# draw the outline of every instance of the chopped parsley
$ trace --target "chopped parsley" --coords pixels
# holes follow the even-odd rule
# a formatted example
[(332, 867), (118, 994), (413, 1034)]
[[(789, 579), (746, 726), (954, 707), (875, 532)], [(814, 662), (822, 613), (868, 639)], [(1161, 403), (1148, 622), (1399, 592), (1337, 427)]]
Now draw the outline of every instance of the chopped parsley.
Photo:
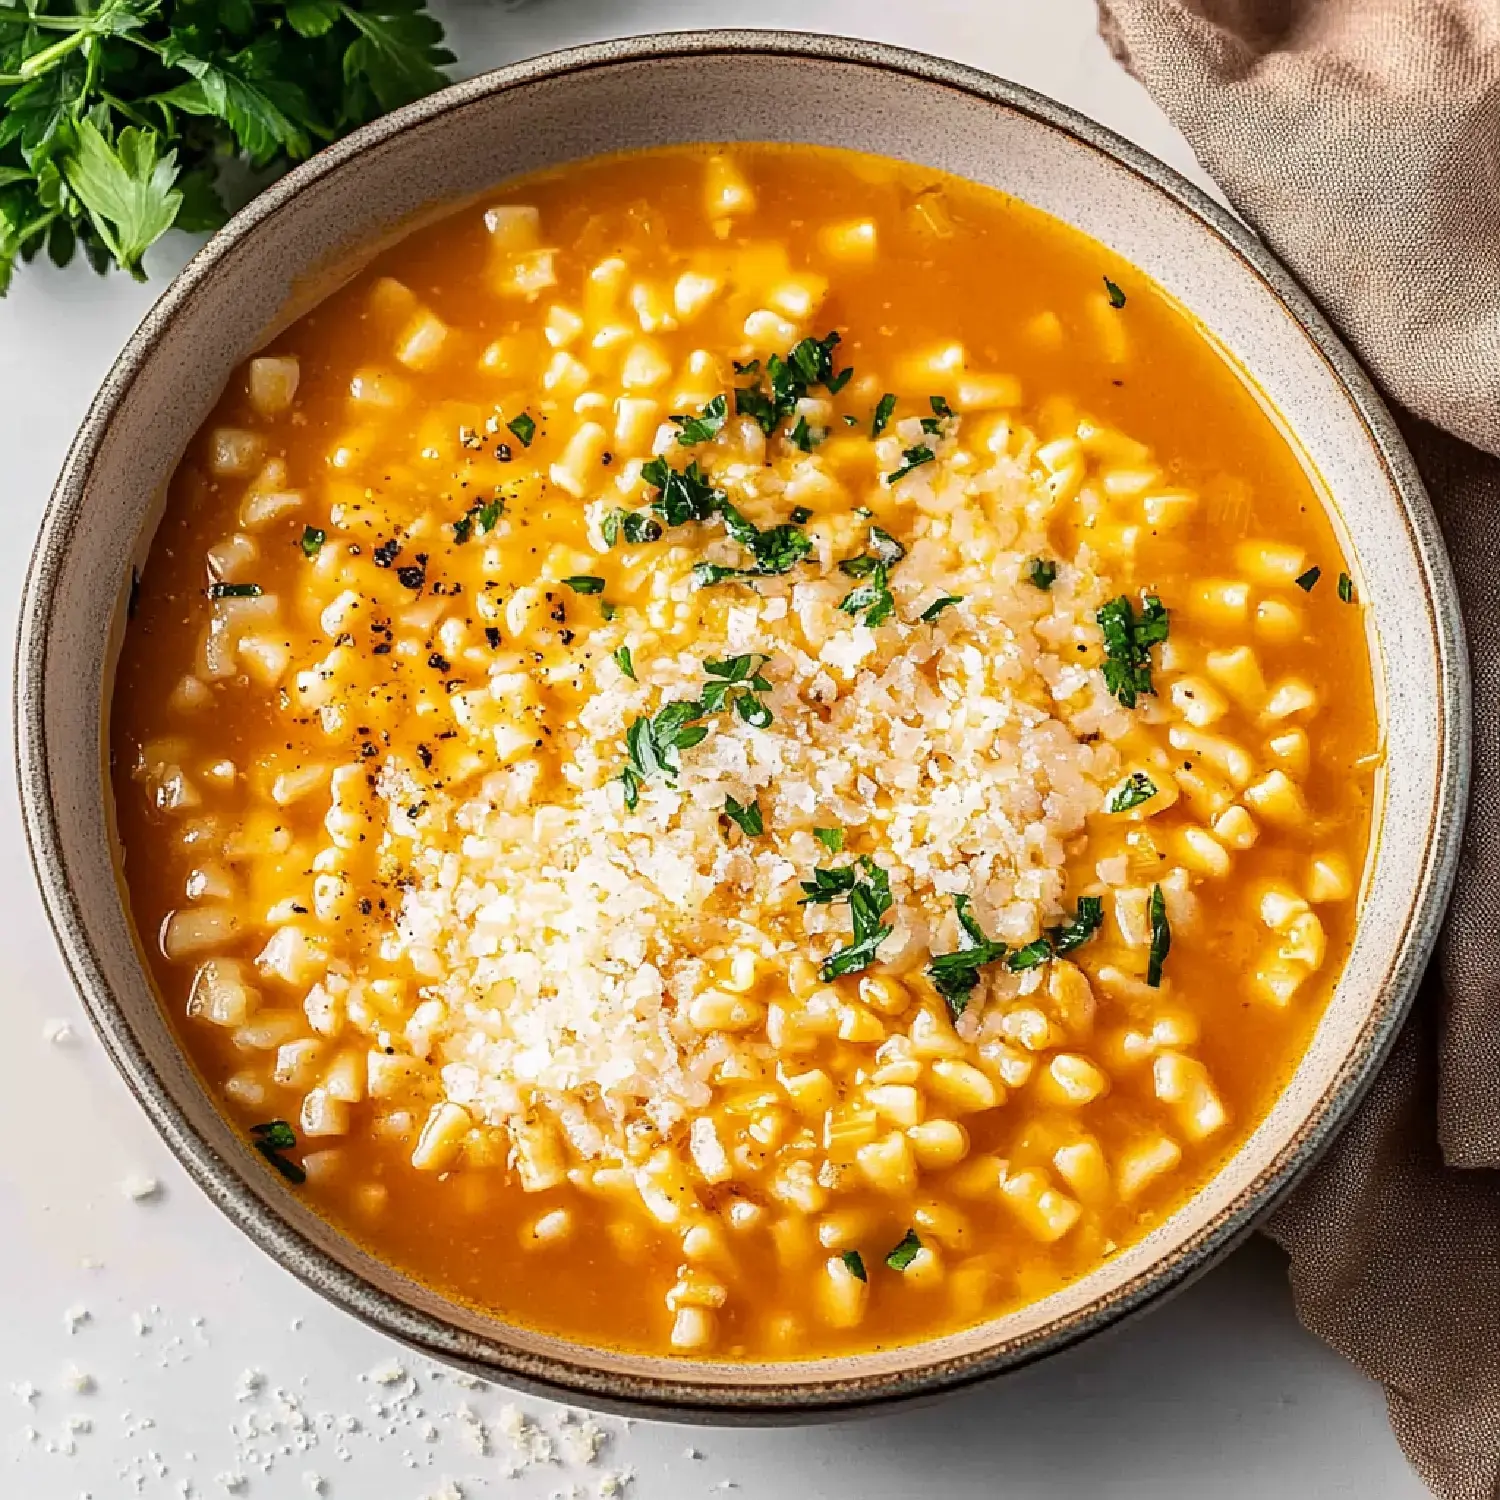
[(971, 899), (965, 895), (954, 895), (954, 907), (960, 925), (959, 948), (949, 954), (933, 955), (926, 973), (947, 1004), (955, 1020), (965, 1012), (980, 977), (979, 970), (989, 964), (1004, 961), (1011, 972), (1021, 972), (1041, 965), (1054, 957), (1074, 950), (1095, 934), (1103, 923), (1103, 898), (1096, 896), (1079, 897), (1072, 921), (1047, 930), (1042, 936), (1012, 952), (1006, 944), (989, 939), (973, 915)]
[(785, 574), (812, 551), (812, 542), (798, 525), (782, 524), (763, 530), (745, 517), (709, 479), (695, 460), (682, 470), (674, 469), (660, 457), (643, 466), (643, 478), (658, 492), (651, 505), (669, 526), (720, 519), (728, 536), (750, 552), (754, 563), (747, 569), (709, 563), (697, 564), (692, 573), (699, 588), (734, 578)]
[(885, 1257), (887, 1267), (897, 1271), (903, 1271), (909, 1267), (923, 1247), (921, 1242), (914, 1229), (908, 1229), (904, 1237)]
[(1048, 933), (1055, 955), (1063, 955), (1081, 946), (1099, 930), (1104, 920), (1103, 898), (1098, 896), (1080, 896), (1077, 901), (1073, 920), (1065, 925), (1049, 929)]
[(1113, 308), (1118, 309), (1125, 307), (1127, 299), (1125, 292), (1107, 276), (1103, 277), (1109, 302)]
[(1310, 593), (1321, 577), (1321, 567), (1313, 566), (1295, 579), (1296, 585), (1305, 592)]
[(1145, 772), (1135, 771), (1111, 791), (1106, 802), (1106, 811), (1110, 813), (1124, 812), (1138, 807), (1157, 795), (1158, 789)]
[(925, 445), (916, 445), (903, 451), (904, 465), (886, 475), (885, 481), (888, 486), (892, 486), (919, 467), (935, 460), (935, 455), (931, 448)]
[(951, 953), (933, 956), (926, 972), (956, 1020), (965, 1011), (979, 978), (979, 968), (1004, 958), (1008, 951), (1006, 944), (989, 940), (973, 915), (971, 897), (957, 893), (954, 898), (955, 914), (960, 925), (959, 948)]
[(842, 851), (845, 841), (845, 830), (840, 827), (814, 827), (813, 832), (814, 837), (827, 849), (832, 853), (836, 854)]
[(700, 743), (708, 733), (707, 727), (697, 722), (706, 711), (699, 700), (677, 700), (667, 704), (654, 716), (636, 718), (626, 730), (627, 763), (620, 773), (626, 807), (633, 811), (638, 803), (640, 785), (656, 776), (672, 784), (680, 768), (680, 752)]
[(841, 1257), (843, 1264), (856, 1279), (863, 1283), (868, 1281), (866, 1269), (860, 1253), (856, 1250), (850, 1250), (843, 1253)]
[(1147, 983), (1151, 988), (1160, 987), (1164, 964), (1170, 950), (1171, 936), (1164, 895), (1160, 885), (1155, 885), (1152, 889), (1149, 906), (1151, 933), (1148, 964)]
[(1041, 558), (1032, 558), (1027, 565), (1027, 577), (1029, 582), (1038, 589), (1044, 592), (1049, 591), (1056, 579), (1058, 570), (1056, 562)]
[(605, 581), (600, 577), (593, 575), (573, 575), (560, 580), (564, 585), (579, 594), (592, 595), (601, 593), (605, 586)]
[(287, 1158), (284, 1153), (297, 1147), (297, 1138), (294, 1130), (285, 1120), (277, 1119), (249, 1127), (253, 1145), (282, 1176), (295, 1185), (299, 1185), (306, 1181), (306, 1173), (301, 1165)]
[(945, 609), (962, 602), (963, 596), (944, 595), (935, 600), (922, 611), (920, 618), (923, 622), (931, 623), (937, 619)]
[(932, 411), (937, 418), (944, 419), (951, 419), (955, 415), (950, 404), (945, 397), (938, 395), (929, 397), (929, 403)]
[(492, 532), (504, 511), (504, 502), (497, 497), (487, 502), (475, 502), (454, 524), (454, 538), (456, 543), (463, 544), (469, 540), (476, 523), (483, 534)]
[(802, 525), (812, 518), (813, 511), (806, 506), (796, 506), (790, 514), (790, 522), (795, 525)]
[(789, 436), (791, 443), (803, 452), (810, 452), (824, 440), (826, 433), (823, 429), (811, 427), (804, 416), (800, 415)]
[(873, 414), (871, 436), (876, 439), (883, 433), (888, 425), (897, 403), (897, 396), (893, 393), (884, 393), (878, 402)]
[(1339, 599), (1346, 604), (1352, 602), (1354, 597), (1354, 587), (1352, 579), (1349, 574), (1341, 571), (1338, 578), (1337, 590)]
[(820, 977), (826, 983), (841, 976), (862, 971), (874, 962), (879, 945), (892, 933), (892, 927), (881, 920), (892, 906), (888, 873), (866, 855), (847, 865), (814, 869), (812, 880), (801, 883), (805, 894), (800, 904), (832, 904), (846, 900), (850, 908), (854, 940), (829, 955), (820, 968)]
[(735, 389), (735, 408), (737, 413), (751, 416), (768, 436), (795, 410), (798, 401), (805, 397), (813, 386), (821, 385), (832, 394), (837, 394), (854, 374), (851, 366), (835, 374), (832, 353), (840, 342), (840, 335), (833, 330), (822, 339), (808, 337), (798, 342), (786, 355), (772, 354), (766, 362), (765, 370), (769, 391), (761, 386), (759, 362), (736, 367), (737, 373), (756, 376), (755, 384)]
[(722, 428), (727, 417), (727, 398), (722, 393), (712, 398), (697, 415), (674, 415), (669, 419), (680, 428), (676, 441), (682, 446), (689, 447), (710, 441)]
[(318, 555), (326, 541), (326, 530), (306, 525), (299, 543), (304, 556), (310, 559), (314, 558)]
[(508, 429), (520, 442), (524, 448), (529, 448), (534, 438), (536, 430), (536, 422), (527, 412), (523, 411), (516, 417), (510, 420), (506, 425)]
[(637, 680), (632, 658), (631, 650), (628, 645), (621, 645), (612, 653), (613, 658), (623, 675), (633, 681)]
[(863, 581), (841, 601), (839, 608), (870, 627), (877, 626), (889, 618), (894, 609), (894, 598), (889, 587), (889, 569), (907, 555), (904, 546), (879, 526), (871, 525), (868, 535), (870, 552), (841, 561), (838, 568), (848, 576)]
[(750, 837), (761, 836), (764, 832), (763, 815), (757, 799), (748, 804), (742, 804), (732, 797), (726, 797), (723, 811), (725, 815), (738, 825), (744, 834)]
[(764, 728), (772, 722), (773, 715), (761, 696), (771, 690), (771, 683), (761, 673), (761, 669), (770, 658), (757, 652), (720, 660), (705, 660), (704, 669), (712, 680), (704, 684), (700, 705), (705, 713), (715, 712), (729, 706), (746, 722), (757, 728)]
[(1121, 595), (1102, 606), (1096, 617), (1103, 634), (1106, 656), (1104, 675), (1109, 690), (1124, 707), (1134, 708), (1139, 694), (1155, 692), (1151, 672), (1150, 647), (1167, 639), (1169, 632), (1168, 612), (1155, 595), (1144, 595), (1139, 619), (1128, 597)]
[(260, 597), (263, 591), (260, 585), (255, 583), (231, 583), (218, 582), (209, 585), (207, 592), (210, 600), (251, 598)]
[(626, 544), (637, 545), (651, 543), (660, 539), (663, 533), (661, 523), (644, 511), (630, 511), (616, 508), (610, 511), (604, 516), (601, 526), (601, 533), (607, 546), (613, 549), (622, 539)]
[(600, 606), (601, 616), (605, 621), (609, 621), (615, 618), (618, 608), (613, 602), (606, 600), (600, 600)]

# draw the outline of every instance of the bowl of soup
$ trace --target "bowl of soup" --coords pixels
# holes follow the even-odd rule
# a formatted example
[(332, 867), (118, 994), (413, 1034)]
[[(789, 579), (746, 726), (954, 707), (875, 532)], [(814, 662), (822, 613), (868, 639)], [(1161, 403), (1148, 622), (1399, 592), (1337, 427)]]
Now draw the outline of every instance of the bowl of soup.
[(1253, 238), (1165, 168), (1053, 103), (950, 63), (830, 38), (711, 33), (618, 42), (516, 65), (411, 106), (324, 153), (261, 196), (194, 260), (133, 337), (81, 430), (48, 513), (28, 584), (19, 645), (18, 755), (38, 877), (71, 969), (114, 1060), (188, 1170), (257, 1243), (343, 1306), (430, 1355), (549, 1393), (679, 1415), (783, 1419), (926, 1393), (1013, 1368), (1160, 1298), (1246, 1233), (1346, 1119), (1399, 1027), (1450, 886), (1465, 788), (1468, 696), (1454, 589), (1429, 506), (1388, 414), (1314, 308)]

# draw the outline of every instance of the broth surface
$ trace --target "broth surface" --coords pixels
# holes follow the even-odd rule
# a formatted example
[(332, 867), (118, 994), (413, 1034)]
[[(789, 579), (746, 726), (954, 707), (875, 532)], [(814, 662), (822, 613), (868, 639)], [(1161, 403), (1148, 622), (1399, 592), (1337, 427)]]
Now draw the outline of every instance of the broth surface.
[[(1131, 266), (1026, 205), (923, 169), (837, 151), (753, 145), (665, 150), (586, 163), (517, 183), (388, 250), (236, 377), (177, 473), (128, 628), (112, 706), (113, 773), (128, 899), (166, 1009), (220, 1102), (324, 1214), (411, 1275), (509, 1319), (591, 1343), (726, 1357), (805, 1358), (926, 1338), (1045, 1295), (1146, 1233), (1202, 1185), (1263, 1117), (1306, 1047), (1351, 945), (1381, 757), (1362, 604), (1312, 480), (1258, 397), (1195, 324)], [(605, 1049), (578, 1044), (574, 1087), (536, 1040), (597, 969), (634, 1010), (635, 1072), (611, 1105)], [(630, 727), (695, 698), (700, 739), (662, 757)], [(1150, 684), (1124, 703), (1105, 615), (1121, 599)], [(621, 881), (564, 919), (526, 903), (578, 888), (593, 849)], [(836, 973), (861, 934), (860, 889), (891, 934)], [(934, 986), (931, 961), (987, 942), (995, 955)], [(673, 899), (658, 859), (680, 849), (689, 896)], [(506, 955), (510, 929), (556, 937), (553, 948)], [(496, 1018), (510, 1007), (537, 1025), (530, 1052)], [(620, 913), (631, 891), (652, 893), (635, 927)], [(1171, 631), (1149, 640), (1154, 599)]]

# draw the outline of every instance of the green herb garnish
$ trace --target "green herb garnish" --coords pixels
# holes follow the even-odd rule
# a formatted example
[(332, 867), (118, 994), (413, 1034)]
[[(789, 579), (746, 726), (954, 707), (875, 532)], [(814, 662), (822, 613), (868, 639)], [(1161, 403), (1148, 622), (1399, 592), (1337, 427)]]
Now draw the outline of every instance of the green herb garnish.
[(612, 548), (622, 540), (629, 545), (647, 544), (659, 540), (663, 534), (661, 523), (645, 512), (613, 509), (605, 515), (601, 524), (601, 532), (606, 545)]
[(1346, 604), (1352, 602), (1354, 597), (1354, 587), (1352, 579), (1347, 573), (1340, 571), (1337, 588), (1339, 599)]
[(978, 981), (980, 968), (1004, 958), (1009, 950), (1004, 943), (994, 942), (986, 936), (972, 912), (972, 900), (968, 895), (956, 894), (953, 899), (956, 916), (960, 926), (959, 947), (955, 952), (932, 956), (926, 972), (956, 1020), (965, 1011)]
[(613, 657), (621, 672), (629, 679), (633, 681), (637, 680), (632, 658), (631, 650), (628, 645), (622, 645), (613, 652)]
[(1313, 566), (1295, 579), (1296, 585), (1305, 592), (1310, 593), (1321, 577), (1321, 567)]
[(643, 466), (642, 475), (646, 483), (658, 491), (651, 504), (669, 527), (705, 521), (716, 515), (724, 496), (712, 484), (696, 459), (680, 470), (672, 468), (664, 458), (658, 457)]
[(825, 983), (847, 974), (860, 972), (874, 962), (879, 946), (894, 930), (881, 920), (892, 905), (888, 873), (866, 855), (856, 861), (844, 866), (814, 869), (812, 880), (801, 883), (805, 894), (800, 904), (833, 904), (845, 899), (850, 906), (853, 941), (829, 955), (820, 968), (820, 976)]
[(318, 555), (326, 541), (326, 531), (307, 524), (304, 529), (300, 542), (301, 549), (305, 557), (312, 559)]
[(955, 415), (947, 399), (940, 395), (928, 397), (931, 409), (935, 416), (941, 419), (951, 419)]
[(1116, 309), (1122, 308), (1126, 304), (1127, 298), (1125, 292), (1115, 283), (1109, 277), (1105, 276), (1104, 281), (1110, 305)]
[(892, 393), (884, 393), (880, 399), (875, 409), (872, 422), (871, 438), (878, 438), (885, 430), (888, 425), (897, 403), (897, 396)]
[(916, 445), (903, 451), (904, 464), (884, 477), (887, 486), (892, 486), (919, 467), (935, 460), (935, 455), (931, 448), (925, 445)]
[[(784, 356), (772, 354), (766, 362), (765, 371), (769, 385), (769, 393), (757, 381), (752, 386), (735, 388), (736, 413), (751, 416), (768, 436), (794, 411), (798, 401), (805, 397), (813, 386), (820, 385), (835, 395), (853, 375), (852, 367), (835, 374), (833, 367), (833, 351), (840, 341), (840, 335), (834, 330), (821, 339), (805, 337)], [(759, 375), (758, 361), (742, 368), (736, 364), (737, 373)]]
[(1071, 922), (1047, 930), (1055, 955), (1063, 955), (1081, 946), (1099, 930), (1104, 920), (1103, 898), (1098, 896), (1082, 896), (1077, 899), (1074, 917)]
[(527, 412), (524, 411), (506, 423), (507, 428), (521, 443), (524, 448), (530, 448), (536, 431), (536, 423)]
[(29, 0), (0, 6), (0, 294), (18, 261), (30, 262), (42, 252), (62, 266), (80, 249), (99, 273), (114, 263), (143, 280), (142, 257), (166, 230), (206, 231), (222, 226), (231, 212), (219, 192), (220, 168), (232, 158), (250, 167), (256, 185), (380, 114), (445, 85), (441, 67), (454, 59), (442, 46), (442, 28), (418, 0), (297, 0), (278, 6), (242, 0), (95, 0), (48, 4)]
[(1105, 804), (1107, 813), (1119, 813), (1136, 808), (1157, 795), (1158, 789), (1145, 772), (1137, 771), (1132, 773), (1110, 792)]
[(843, 1253), (841, 1257), (843, 1263), (854, 1277), (862, 1283), (868, 1282), (867, 1274), (862, 1257), (857, 1250), (850, 1250)]
[(251, 1126), (252, 1144), (280, 1174), (295, 1185), (305, 1183), (306, 1173), (301, 1165), (285, 1157), (283, 1153), (296, 1148), (297, 1142), (295, 1131), (285, 1120), (278, 1119)]
[(1057, 577), (1058, 567), (1055, 561), (1039, 558), (1032, 558), (1027, 566), (1027, 577), (1029, 582), (1038, 589), (1045, 592), (1050, 590)]
[(1155, 885), (1152, 889), (1149, 906), (1151, 934), (1148, 964), (1147, 984), (1152, 987), (1159, 987), (1162, 979), (1163, 967), (1171, 947), (1171, 935), (1164, 894), (1160, 885)]
[(935, 600), (922, 611), (920, 618), (923, 622), (931, 623), (937, 619), (945, 609), (962, 602), (963, 596), (950, 596), (944, 595)]
[(722, 393), (711, 399), (697, 415), (673, 415), (669, 419), (680, 428), (677, 439), (681, 446), (688, 447), (710, 441), (722, 428), (727, 417), (727, 399)]
[(826, 433), (821, 429), (812, 428), (807, 422), (805, 416), (799, 416), (789, 435), (791, 443), (803, 452), (809, 452), (824, 440)]
[(815, 827), (813, 831), (814, 837), (826, 848), (832, 853), (838, 853), (842, 851), (845, 841), (845, 830), (840, 827)]
[(870, 552), (840, 561), (839, 567), (846, 575), (864, 581), (841, 601), (839, 608), (871, 627), (877, 626), (889, 618), (894, 609), (894, 598), (889, 587), (889, 569), (906, 556), (905, 547), (882, 528), (872, 525), (869, 529)]
[(1122, 595), (1104, 605), (1097, 613), (1097, 621), (1103, 634), (1106, 656), (1104, 675), (1109, 690), (1124, 707), (1133, 708), (1140, 693), (1154, 693), (1151, 672), (1150, 647), (1167, 639), (1169, 632), (1168, 612), (1155, 595), (1144, 595), (1139, 620), (1129, 599)]
[(887, 1267), (897, 1271), (903, 1271), (909, 1267), (923, 1247), (921, 1242), (914, 1229), (908, 1229), (904, 1237), (885, 1257)]
[(726, 797), (724, 808), (725, 815), (738, 825), (744, 834), (750, 837), (761, 836), (764, 832), (763, 815), (757, 799), (748, 804), (742, 804), (732, 797)]
[(605, 586), (605, 581), (600, 577), (593, 575), (572, 575), (561, 580), (562, 584), (577, 593), (585, 595), (592, 595), (601, 593)]
[(219, 583), (210, 584), (207, 591), (209, 598), (213, 600), (253, 598), (261, 596), (263, 591), (260, 585), (255, 583)]

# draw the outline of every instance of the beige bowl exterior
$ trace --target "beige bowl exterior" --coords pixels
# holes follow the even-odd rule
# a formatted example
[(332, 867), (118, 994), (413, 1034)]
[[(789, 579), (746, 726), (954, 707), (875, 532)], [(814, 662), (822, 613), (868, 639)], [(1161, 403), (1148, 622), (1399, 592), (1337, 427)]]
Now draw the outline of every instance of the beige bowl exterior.
[[(603, 1406), (692, 1419), (785, 1421), (921, 1395), (993, 1375), (1080, 1339), (1173, 1290), (1232, 1245), (1313, 1160), (1347, 1116), (1389, 1048), (1429, 955), (1453, 875), (1467, 791), (1470, 689), (1454, 585), (1428, 500), (1395, 427), (1361, 371), (1302, 292), (1248, 231), (1159, 162), (1055, 103), (970, 69), (891, 48), (807, 35), (720, 32), (639, 38), (551, 55), (488, 74), (400, 111), (327, 150), (261, 195), (191, 262), (141, 325), (104, 384), (71, 450), (42, 527), (23, 603), (16, 678), (17, 752), (26, 825), (39, 882), (68, 965), (110, 1054), (169, 1144), (210, 1197), (270, 1255), (341, 1306), (421, 1351), (500, 1381)], [(510, 176), (597, 153), (691, 140), (777, 140), (850, 147), (925, 164), (1007, 191), (1059, 217), (1141, 268), (1190, 310), (1255, 380), (1322, 478), (1367, 599), (1389, 762), (1356, 947), (1310, 1050), (1271, 1114), (1201, 1193), (1139, 1244), (1047, 1299), (964, 1332), (881, 1353), (798, 1363), (705, 1363), (623, 1354), (505, 1324), (419, 1285), (365, 1253), (304, 1206), (226, 1125), (175, 1042), (145, 972), (117, 885), (106, 762), (108, 696), (133, 572), (152, 543), (164, 483), (235, 366), (376, 243)]]

